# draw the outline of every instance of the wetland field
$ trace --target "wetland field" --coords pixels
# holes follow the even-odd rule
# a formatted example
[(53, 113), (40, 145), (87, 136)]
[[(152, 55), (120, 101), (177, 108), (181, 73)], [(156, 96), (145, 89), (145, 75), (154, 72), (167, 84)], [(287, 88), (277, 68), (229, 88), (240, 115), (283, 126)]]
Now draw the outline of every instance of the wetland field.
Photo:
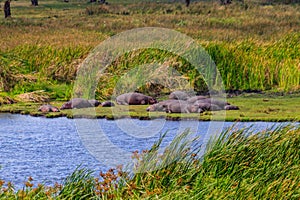
[[(32, 6), (30, 1), (18, 0), (11, 0), (11, 17), (4, 19), (4, 0), (0, 0), (0, 125), (1, 148), (4, 155), (0, 165), (0, 199), (185, 199), (189, 198), (202, 199), (300, 199), (300, 154), (299, 150), (300, 132), (299, 125), (300, 115), (300, 1), (259, 0), (237, 1), (233, 0), (231, 4), (222, 5), (217, 1), (192, 1), (188, 8), (183, 1), (164, 0), (160, 1), (108, 0), (108, 4), (78, 0), (40, 0), (38, 6)], [(165, 119), (171, 124), (183, 121), (190, 121), (202, 123), (212, 121), (226, 121), (226, 123), (276, 122), (276, 128), (265, 130), (260, 130), (254, 134), (248, 129), (224, 129), (217, 138), (209, 142), (203, 155), (198, 154), (202, 149), (196, 138), (189, 143), (185, 140), (191, 132), (186, 130), (176, 136), (162, 154), (159, 148), (166, 135), (162, 134), (148, 150), (140, 150), (132, 152), (132, 159), (136, 161), (135, 171), (128, 172), (124, 168), (106, 169), (96, 175), (92, 166), (83, 165), (66, 169), (69, 174), (63, 180), (50, 186), (43, 183), (36, 183), (34, 174), (24, 174), (24, 187), (14, 187), (13, 180), (6, 180), (4, 176), (13, 177), (14, 170), (21, 172), (23, 168), (11, 168), (12, 174), (3, 172), (12, 161), (12, 157), (4, 153), (24, 150), (23, 155), (31, 161), (31, 154), (26, 156), (26, 150), (19, 141), (24, 140), (30, 146), (30, 140), (46, 137), (57, 139), (61, 135), (52, 123), (72, 122), (76, 117), (85, 118), (96, 118), (108, 126), (113, 121), (130, 119), (144, 123)], [(202, 74), (185, 58), (162, 49), (148, 48), (133, 50), (122, 54), (115, 59), (98, 75), (99, 79), (94, 89), (94, 98), (100, 101), (110, 100), (125, 73), (130, 74), (137, 66), (158, 65), (162, 68), (166, 66), (176, 70), (178, 77), (169, 77), (162, 73), (158, 73), (157, 78), (164, 79), (171, 78), (179, 86), (157, 84), (154, 80), (147, 80), (133, 90), (155, 97), (159, 101), (167, 98), (172, 89), (184, 90), (191, 87), (196, 94), (202, 95), (212, 91), (208, 84), (221, 82), (228, 102), (239, 107), (240, 110), (217, 111), (198, 113), (178, 114), (159, 112), (146, 112), (147, 105), (131, 106), (99, 107), (91, 109), (62, 110), (56, 113), (43, 113), (38, 111), (39, 106), (48, 103), (58, 107), (73, 97), (77, 73), (85, 60), (98, 45), (123, 32), (145, 27), (157, 27), (173, 30), (192, 38), (198, 45), (202, 46), (215, 64), (222, 80), (213, 76), (207, 83)], [(35, 132), (30, 132), (30, 127), (24, 125), (24, 130), (9, 129), (14, 127), (14, 123), (22, 125), (27, 120), (36, 125)], [(69, 146), (73, 152), (72, 146), (78, 142), (71, 139), (68, 131), (76, 131), (74, 127), (70, 128), (60, 125), (67, 140), (75, 142)], [(139, 77), (129, 76), (127, 83), (128, 88), (135, 86)], [(16, 141), (9, 150), (4, 148), (10, 141)], [(55, 153), (55, 147), (51, 143), (46, 147)], [(41, 161), (46, 166), (51, 166), (50, 159)], [(57, 171), (60, 175), (59, 169), (52, 166), (48, 168)], [(46, 124), (38, 127), (39, 120)], [(21, 157), (14, 163), (22, 163)], [(56, 132), (57, 136), (46, 133)], [(43, 129), (43, 133), (38, 133), (38, 129)], [(158, 168), (162, 163), (170, 163)], [(63, 141), (57, 141), (60, 146)], [(42, 148), (41, 143), (36, 144)]]

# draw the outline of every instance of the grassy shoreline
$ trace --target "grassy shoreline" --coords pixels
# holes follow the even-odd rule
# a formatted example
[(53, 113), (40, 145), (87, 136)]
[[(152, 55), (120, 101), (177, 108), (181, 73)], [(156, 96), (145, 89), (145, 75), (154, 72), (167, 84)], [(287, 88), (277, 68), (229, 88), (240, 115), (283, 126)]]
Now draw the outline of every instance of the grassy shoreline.
[[(63, 117), (74, 118), (74, 117), (97, 118), (105, 118), (110, 120), (128, 117), (144, 120), (149, 120), (159, 118), (163, 118), (167, 120), (194, 120), (207, 121), (211, 120), (228, 121), (241, 121), (245, 122), (252, 121), (259, 121), (280, 122), (291, 121), (300, 122), (300, 95), (296, 94), (294, 95), (282, 96), (250, 94), (244, 94), (246, 95), (227, 98), (227, 101), (232, 104), (240, 107), (240, 110), (206, 112), (199, 114), (192, 113), (188, 114), (169, 114), (162, 112), (146, 112), (147, 105), (135, 106), (124, 106), (118, 105), (112, 108), (106, 107), (98, 107), (94, 109), (61, 110), (61, 112), (55, 113), (44, 113), (36, 111), (40, 108), (38, 107), (44, 103), (24, 103), (8, 104), (0, 106), (0, 112), (5, 112), (23, 114), (27, 114), (33, 116), (48, 117), (46, 118)], [(50, 104), (55, 106), (60, 107), (64, 102), (55, 101)]]

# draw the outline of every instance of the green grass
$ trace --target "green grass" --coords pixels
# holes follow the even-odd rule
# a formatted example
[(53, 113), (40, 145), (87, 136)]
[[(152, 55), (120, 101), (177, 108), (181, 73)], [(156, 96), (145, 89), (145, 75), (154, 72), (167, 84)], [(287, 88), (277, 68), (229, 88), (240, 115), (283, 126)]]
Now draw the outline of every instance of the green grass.
[[(42, 1), (38, 7), (33, 7), (26, 1), (20, 0), (11, 2), (13, 18), (9, 19), (0, 18), (0, 40), (0, 92), (4, 92), (11, 97), (16, 94), (38, 90), (46, 90), (52, 99), (66, 99), (70, 98), (74, 80), (79, 65), (91, 50), (107, 38), (123, 31), (141, 27), (162, 27), (176, 30), (193, 38), (206, 49), (216, 63), (222, 77), (225, 89), (229, 91), (234, 90), (244, 90), (283, 91), (292, 92), (299, 91), (300, 80), (299, 65), (299, 42), (300, 20), (299, 4), (284, 5), (278, 4), (264, 6), (257, 2), (248, 2), (244, 4), (237, 2), (225, 7), (213, 2), (193, 2), (191, 8), (186, 8), (183, 3), (168, 3), (121, 1), (112, 1), (110, 5), (103, 5), (93, 4), (82, 1), (72, 1), (68, 3), (56, 1)], [(171, 53), (150, 49), (141, 52), (131, 52), (122, 56), (107, 69), (106, 75), (100, 82), (96, 90), (97, 98), (109, 98), (120, 77), (134, 67), (143, 64), (150, 64), (155, 62), (166, 63), (187, 77), (191, 85), (195, 87), (196, 92), (206, 88), (200, 75), (196, 73), (192, 66), (183, 59)], [(152, 93), (165, 92), (154, 88), (145, 86), (138, 89)], [(94, 14), (88, 14), (91, 10)]]
[(133, 153), (133, 159), (137, 161), (133, 173), (129, 173), (120, 167), (116, 169), (111, 169), (104, 173), (100, 172), (99, 177), (91, 177), (92, 171), (78, 168), (60, 184), (56, 184), (50, 187), (41, 185), (35, 186), (31, 183), (33, 178), (29, 177), (22, 190), (14, 191), (11, 183), (0, 182), (0, 199), (75, 199), (80, 199), (84, 197), (91, 199), (185, 199), (279, 199), (300, 199), (299, 178), (300, 154), (299, 150), (300, 134), (299, 125), (288, 125), (269, 130), (265, 130), (255, 134), (248, 129), (236, 130), (233, 126), (225, 131), (217, 138), (211, 140), (204, 154), (200, 155), (201, 147), (198, 143), (198, 138), (190, 139), (188, 130), (177, 136), (163, 152), (158, 151), (164, 136), (154, 144), (150, 150)]
[[(5, 112), (27, 114), (34, 116), (45, 116), (50, 118), (57, 117), (62, 117), (62, 116), (71, 118), (76, 117), (85, 117), (115, 119), (128, 117), (146, 120), (158, 118), (164, 118), (168, 120), (181, 120), (190, 119), (206, 121), (211, 120), (240, 121), (272, 121), (276, 122), (287, 121), (300, 121), (300, 98), (298, 94), (285, 96), (262, 94), (246, 94), (226, 99), (231, 104), (239, 106), (240, 110), (206, 112), (199, 114), (194, 113), (184, 114), (169, 114), (162, 112), (146, 112), (147, 105), (129, 106), (116, 105), (116, 107), (108, 108), (110, 107), (98, 107), (95, 109), (86, 109), (66, 110), (56, 113), (42, 113), (37, 111), (39, 106), (44, 103), (31, 103), (33, 102), (10, 104), (5, 104), (0, 107), (0, 112)], [(50, 103), (53, 105), (59, 107), (65, 102), (57, 101)]]

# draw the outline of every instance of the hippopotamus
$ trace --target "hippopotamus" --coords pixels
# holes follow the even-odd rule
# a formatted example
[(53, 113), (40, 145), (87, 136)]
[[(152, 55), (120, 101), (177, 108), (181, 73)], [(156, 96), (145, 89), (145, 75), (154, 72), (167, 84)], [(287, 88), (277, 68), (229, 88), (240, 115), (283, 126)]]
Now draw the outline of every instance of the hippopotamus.
[(185, 101), (176, 101), (178, 102), (173, 102), (168, 105), (167, 104), (166, 112), (169, 113), (202, 113), (203, 111), (202, 109), (195, 105), (190, 104)]
[(239, 107), (237, 106), (231, 105), (227, 105), (223, 108), (226, 110), (239, 110)]
[(155, 104), (149, 106), (149, 107), (145, 110), (150, 112), (159, 111), (166, 111), (167, 106), (171, 103), (176, 102), (180, 101), (179, 100), (169, 99), (170, 100), (165, 100)]
[(96, 100), (88, 100), (81, 98), (75, 98), (63, 104), (60, 109), (62, 110), (65, 109), (71, 109), (78, 108), (76, 109), (82, 108), (95, 107), (99, 105), (101, 105), (99, 104), (101, 103)]
[(209, 102), (204, 102), (200, 100), (199, 100), (197, 101), (193, 104), (193, 105), (197, 106), (203, 110), (204, 111), (214, 111), (221, 110), (223, 109), (218, 106), (219, 105), (208, 103)]
[(101, 105), (103, 107), (112, 107), (116, 105), (112, 102), (110, 101), (104, 101), (106, 102), (102, 102)]
[(39, 107), (38, 111), (40, 111), (44, 113), (47, 112), (59, 112), (60, 111), (57, 107), (47, 104), (48, 105), (43, 105)]
[(221, 108), (217, 110), (221, 110), (225, 109), (226, 104), (227, 105), (230, 105), (228, 102), (224, 101), (211, 98), (204, 98), (206, 99), (201, 99), (197, 101), (198, 103), (202, 102), (203, 103), (207, 103), (218, 106), (219, 107)]
[(133, 92), (131, 93), (127, 93), (120, 95), (116, 98), (116, 102), (121, 105), (140, 105), (153, 104), (157, 103), (157, 100), (155, 98), (148, 96), (145, 95), (140, 93)]
[(93, 100), (88, 100), (88, 102), (92, 105), (94, 106), (92, 107), (96, 107), (100, 105), (101, 104), (98, 100), (92, 99)]
[(209, 98), (205, 96), (194, 96), (189, 98), (188, 97), (187, 102), (192, 104), (199, 100), (205, 99)]
[(189, 97), (189, 96), (186, 92), (180, 91), (176, 91), (172, 92), (169, 96), (169, 99), (184, 100), (184, 101), (188, 99)]

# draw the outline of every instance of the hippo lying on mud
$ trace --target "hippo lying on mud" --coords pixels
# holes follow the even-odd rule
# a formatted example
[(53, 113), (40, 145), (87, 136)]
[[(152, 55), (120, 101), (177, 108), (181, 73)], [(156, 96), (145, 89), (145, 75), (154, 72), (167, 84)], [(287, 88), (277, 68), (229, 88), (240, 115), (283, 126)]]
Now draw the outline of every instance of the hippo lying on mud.
[(43, 105), (39, 107), (38, 111), (45, 113), (48, 112), (59, 112), (60, 111), (57, 107), (47, 104), (48, 105)]
[(122, 105), (140, 105), (153, 104), (157, 103), (157, 100), (154, 98), (149, 96), (143, 95), (145, 94), (138, 93), (132, 92), (134, 93), (126, 93), (118, 96), (116, 99), (117, 104)]
[(88, 100), (81, 98), (75, 98), (63, 104), (60, 109), (62, 110), (65, 109), (71, 109), (78, 108), (76, 109), (85, 108), (92, 107), (96, 107), (100, 105), (100, 102), (96, 100)]
[(146, 110), (150, 112), (159, 111), (163, 111), (173, 113), (200, 113), (204, 111), (208, 111), (229, 110), (236, 110), (240, 109), (237, 106), (231, 105), (228, 102), (211, 98), (207, 98), (203, 96), (195, 96), (197, 97), (192, 97), (187, 100), (188, 101), (181, 100), (177, 100), (171, 99), (160, 102), (149, 106)]

